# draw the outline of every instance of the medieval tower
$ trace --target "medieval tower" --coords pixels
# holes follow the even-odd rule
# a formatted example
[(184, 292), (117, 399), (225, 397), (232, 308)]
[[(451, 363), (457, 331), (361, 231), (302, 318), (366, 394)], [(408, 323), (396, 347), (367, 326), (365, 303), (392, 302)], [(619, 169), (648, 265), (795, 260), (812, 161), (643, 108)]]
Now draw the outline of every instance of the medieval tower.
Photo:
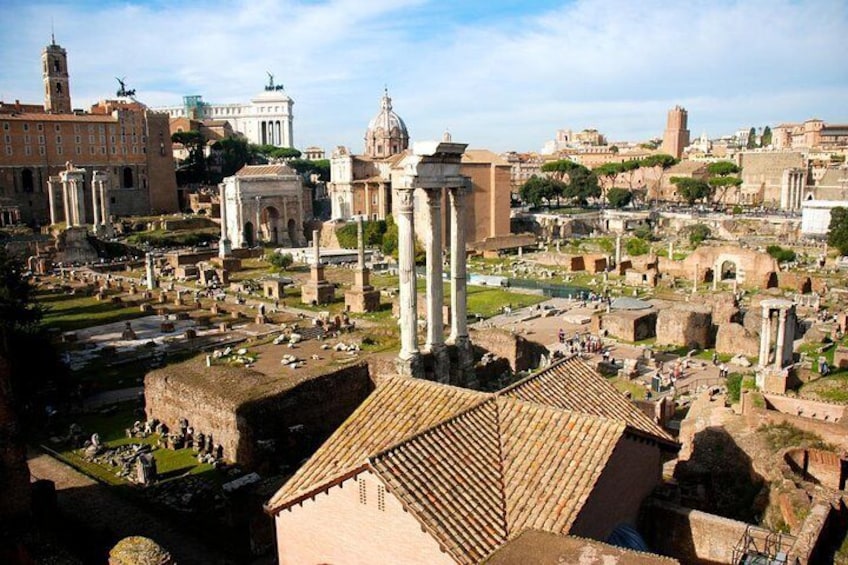
[(44, 106), (45, 111), (52, 113), (71, 113), (71, 104), (66, 50), (55, 43), (55, 39), (51, 38), (51, 44), (45, 47), (42, 52), (42, 65), (44, 89), (45, 89)]
[(690, 142), (690, 133), (687, 127), (687, 123), (688, 115), (686, 110), (680, 106), (676, 106), (668, 112), (667, 126), (664, 132), (662, 148), (663, 153), (669, 154), (678, 159), (682, 156), (684, 148), (688, 146)]

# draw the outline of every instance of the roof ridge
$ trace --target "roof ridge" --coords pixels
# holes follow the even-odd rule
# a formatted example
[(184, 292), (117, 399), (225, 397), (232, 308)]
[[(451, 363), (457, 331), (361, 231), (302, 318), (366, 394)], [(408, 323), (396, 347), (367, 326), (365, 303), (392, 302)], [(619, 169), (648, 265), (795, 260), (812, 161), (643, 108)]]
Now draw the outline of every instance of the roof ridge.
[[(541, 375), (554, 368), (564, 364), (568, 361), (578, 358), (578, 354), (575, 353), (558, 361), (539, 371), (531, 374), (524, 378), (508, 386), (493, 393), (496, 396), (503, 396), (507, 393), (517, 389), (529, 382), (536, 379)], [(582, 362), (579, 358), (578, 360)]]

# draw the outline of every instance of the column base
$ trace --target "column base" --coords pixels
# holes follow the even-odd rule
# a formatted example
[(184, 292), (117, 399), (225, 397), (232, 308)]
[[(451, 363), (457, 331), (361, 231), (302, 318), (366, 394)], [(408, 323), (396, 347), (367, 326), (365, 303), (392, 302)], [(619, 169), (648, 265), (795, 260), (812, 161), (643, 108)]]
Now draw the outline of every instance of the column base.
[(396, 367), (399, 375), (401, 376), (413, 378), (423, 378), (424, 374), (424, 366), (420, 354), (416, 352), (406, 357), (399, 356), (396, 361)]
[(456, 336), (451, 339), (451, 344), (455, 348), (457, 357), (458, 365), (453, 372), (453, 384), (469, 388), (478, 388), (479, 386), (474, 368), (475, 363), (473, 346), (468, 336)]
[(223, 259), (230, 255), (232, 250), (231, 247), (231, 243), (229, 239), (219, 240), (219, 245), (218, 256)]
[(449, 384), (451, 375), (450, 371), (451, 367), (449, 351), (444, 344), (430, 346), (430, 353), (433, 359), (433, 380), (445, 384)]
[(356, 313), (373, 312), (378, 310), (380, 305), (380, 292), (369, 286), (370, 287), (354, 287), (345, 294), (345, 306), (348, 311)]

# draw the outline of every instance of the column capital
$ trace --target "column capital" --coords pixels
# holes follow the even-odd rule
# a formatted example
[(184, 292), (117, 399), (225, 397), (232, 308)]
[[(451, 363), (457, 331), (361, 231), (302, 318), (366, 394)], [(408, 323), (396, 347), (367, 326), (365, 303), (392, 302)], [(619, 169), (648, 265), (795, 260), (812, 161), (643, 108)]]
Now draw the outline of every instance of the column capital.
[(404, 213), (412, 213), (414, 209), (414, 188), (411, 187), (395, 188), (398, 198), (399, 210)]

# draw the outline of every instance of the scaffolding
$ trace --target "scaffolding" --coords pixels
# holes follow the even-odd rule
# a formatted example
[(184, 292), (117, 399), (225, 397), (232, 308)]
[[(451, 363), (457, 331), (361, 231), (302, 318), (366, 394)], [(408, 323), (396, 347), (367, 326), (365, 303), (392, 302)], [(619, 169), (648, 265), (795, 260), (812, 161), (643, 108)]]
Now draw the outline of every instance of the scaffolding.
[(732, 562), (737, 565), (794, 565), (796, 560), (790, 561), (789, 552), (795, 541), (796, 537), (779, 532), (773, 532), (767, 529), (749, 525), (742, 537), (734, 548)]

